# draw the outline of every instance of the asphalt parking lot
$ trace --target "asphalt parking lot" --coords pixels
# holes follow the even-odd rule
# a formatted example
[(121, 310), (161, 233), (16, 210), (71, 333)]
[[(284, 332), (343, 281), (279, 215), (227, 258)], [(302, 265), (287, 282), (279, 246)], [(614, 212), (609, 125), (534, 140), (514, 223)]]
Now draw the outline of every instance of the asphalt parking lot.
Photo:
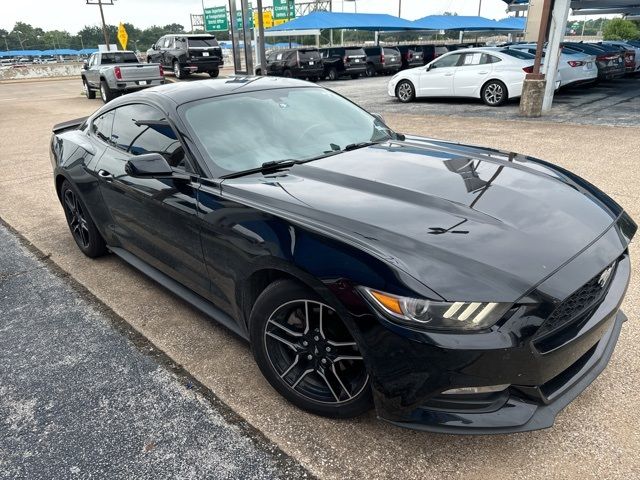
[[(316, 476), (333, 479), (356, 478), (458, 479), (532, 478), (640, 478), (640, 420), (638, 416), (640, 372), (640, 289), (636, 280), (640, 259), (637, 241), (630, 246), (634, 273), (623, 308), (631, 320), (624, 325), (619, 343), (607, 370), (577, 399), (560, 414), (553, 429), (512, 435), (464, 437), (407, 431), (377, 421), (372, 413), (351, 421), (326, 420), (296, 410), (271, 389), (254, 364), (247, 345), (112, 256), (92, 262), (81, 254), (73, 241), (54, 193), (47, 148), (52, 124), (91, 113), (102, 104), (99, 100), (89, 101), (81, 95), (79, 80), (0, 84), (0, 217), (89, 292), (196, 378), (228, 406)], [(571, 169), (602, 188), (627, 209), (634, 219), (640, 219), (640, 174), (636, 166), (640, 142), (640, 119), (628, 124), (609, 121), (605, 111), (601, 125), (585, 124), (581, 112), (559, 123), (547, 119), (521, 122), (515, 118), (515, 104), (485, 113), (487, 106), (465, 102), (420, 102), (406, 108), (386, 96), (373, 106), (366, 103), (386, 82), (385, 77), (324, 83), (369, 109), (383, 113), (390, 125), (399, 131), (507, 149), (541, 157)], [(638, 111), (638, 89), (620, 91), (629, 93), (628, 111)]]

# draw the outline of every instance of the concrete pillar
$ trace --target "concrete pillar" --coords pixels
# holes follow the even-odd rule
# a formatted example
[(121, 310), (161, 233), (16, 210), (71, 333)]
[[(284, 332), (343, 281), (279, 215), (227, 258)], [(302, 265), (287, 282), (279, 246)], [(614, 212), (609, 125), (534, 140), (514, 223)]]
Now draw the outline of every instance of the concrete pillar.
[(565, 35), (566, 25), (570, 8), (570, 0), (555, 0), (550, 25), (547, 52), (542, 70), (547, 82), (542, 107), (542, 114), (547, 113), (551, 110), (555, 88), (557, 73), (561, 51), (560, 47)]
[(543, 79), (526, 79), (523, 85), (523, 90), (520, 105), (520, 115), (524, 117), (537, 117), (541, 116), (542, 107), (546, 81)]

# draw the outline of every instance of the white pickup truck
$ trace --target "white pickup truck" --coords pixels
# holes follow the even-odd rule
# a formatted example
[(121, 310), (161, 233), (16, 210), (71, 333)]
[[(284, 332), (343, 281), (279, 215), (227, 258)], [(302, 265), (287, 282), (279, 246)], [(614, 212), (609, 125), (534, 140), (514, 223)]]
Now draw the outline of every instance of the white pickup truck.
[(162, 84), (164, 83), (164, 74), (160, 64), (141, 64), (133, 51), (113, 51), (111, 52), (97, 52), (91, 55), (88, 61), (85, 61), (81, 75), (87, 99), (94, 99), (99, 90), (102, 100), (106, 103), (120, 94)]

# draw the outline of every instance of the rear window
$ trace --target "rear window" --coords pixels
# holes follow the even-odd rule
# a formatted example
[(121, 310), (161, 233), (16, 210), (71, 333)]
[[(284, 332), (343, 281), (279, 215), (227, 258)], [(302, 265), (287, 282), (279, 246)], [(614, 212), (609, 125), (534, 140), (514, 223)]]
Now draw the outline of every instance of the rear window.
[(300, 60), (309, 61), (318, 60), (320, 59), (320, 55), (319, 51), (315, 50), (300, 50), (299, 52), (298, 50)]
[[(367, 55), (376, 55), (380, 54), (380, 48), (378, 47), (369, 47), (364, 49)], [(385, 54), (386, 52), (387, 48), (386, 50), (385, 48)]]
[(218, 43), (215, 37), (188, 37), (188, 43), (189, 47), (197, 47), (201, 48), (212, 47), (218, 46)]
[(393, 56), (394, 55), (399, 55), (400, 52), (396, 49), (390, 48), (384, 48), (384, 54), (387, 55)]
[(133, 52), (115, 52), (113, 53), (102, 53), (101, 60), (102, 65), (112, 64), (133, 63), (138, 63), (138, 60), (136, 56)]
[(366, 55), (364, 50), (361, 48), (359, 49), (348, 49), (345, 51), (345, 55), (348, 56), (362, 56)]
[(519, 59), (526, 60), (535, 59), (535, 55), (520, 50), (504, 49), (499, 52)]

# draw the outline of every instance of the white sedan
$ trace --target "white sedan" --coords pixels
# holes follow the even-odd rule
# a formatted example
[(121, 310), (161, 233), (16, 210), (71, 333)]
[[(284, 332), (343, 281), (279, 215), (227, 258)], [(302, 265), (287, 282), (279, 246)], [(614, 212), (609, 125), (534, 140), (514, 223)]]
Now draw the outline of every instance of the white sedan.
[(460, 97), (481, 98), (488, 106), (500, 106), (509, 99), (521, 96), (525, 76), (533, 70), (533, 56), (525, 52), (503, 48), (473, 48), (453, 51), (439, 57), (425, 66), (401, 71), (392, 78), (388, 85), (388, 93), (404, 103), (410, 102), (419, 97)]

